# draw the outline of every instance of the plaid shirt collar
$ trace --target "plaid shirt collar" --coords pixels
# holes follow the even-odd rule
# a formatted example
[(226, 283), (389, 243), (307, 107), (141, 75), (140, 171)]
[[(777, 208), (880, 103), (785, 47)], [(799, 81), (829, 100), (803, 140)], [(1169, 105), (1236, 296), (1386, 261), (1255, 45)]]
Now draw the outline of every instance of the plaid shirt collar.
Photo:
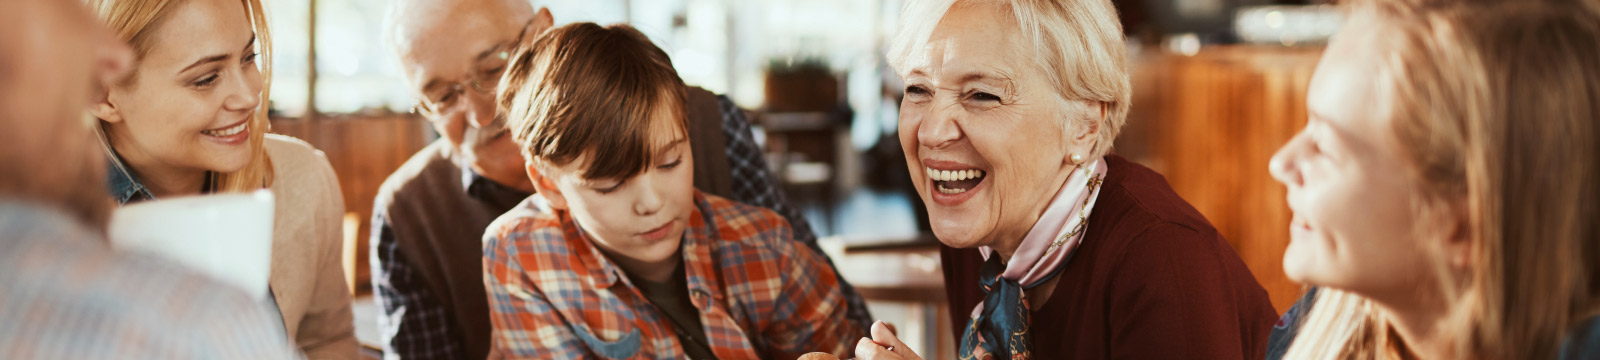
[[(681, 239), (680, 248), (687, 278), (688, 289), (693, 298), (708, 295), (718, 302), (722, 302), (724, 296), (718, 284), (709, 280), (715, 277), (715, 259), (711, 253), (711, 241), (717, 234), (713, 220), (709, 218), (713, 214), (702, 193), (696, 191), (689, 223)], [(610, 260), (597, 246), (593, 246), (592, 240), (581, 226), (573, 226), (567, 233), (568, 244), (573, 247), (583, 270), (583, 280), (597, 289), (607, 289), (619, 283), (629, 281), (622, 269)], [(550, 208), (547, 201), (542, 197), (535, 197), (535, 203), (543, 212), (556, 214), (563, 219), (578, 223), (565, 211), (556, 211)], [(695, 307), (703, 309), (704, 304), (697, 303)]]

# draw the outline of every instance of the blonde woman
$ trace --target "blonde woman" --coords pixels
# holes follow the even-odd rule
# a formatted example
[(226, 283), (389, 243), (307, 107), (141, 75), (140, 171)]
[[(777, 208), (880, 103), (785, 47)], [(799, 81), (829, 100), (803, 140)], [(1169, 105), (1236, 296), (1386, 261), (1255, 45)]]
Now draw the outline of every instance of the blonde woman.
[(1594, 316), (1600, 308), (1600, 225), (1596, 199), (1600, 194), (1600, 123), (1600, 18), (1580, 5), (1538, 2), (1400, 4), (1367, 2), (1354, 5), (1349, 21), (1327, 50), (1313, 78), (1306, 102), (1311, 116), (1305, 129), (1273, 156), (1270, 170), (1288, 189), (1288, 203), (1295, 214), (1284, 265), (1291, 279), (1320, 288), (1287, 313), (1274, 337), (1271, 358), (1310, 359), (1507, 359), (1598, 358)]
[(341, 264), (340, 219), (344, 210), (340, 189), (330, 165), (320, 152), (295, 139), (267, 134), (269, 125), (264, 104), (268, 94), (267, 71), (270, 38), (260, 0), (90, 0), (99, 19), (134, 48), (137, 63), (128, 79), (110, 87), (89, 111), (98, 118), (111, 168), (111, 192), (119, 203), (215, 192), (241, 192), (270, 187), (277, 196), (269, 298), (281, 315), (286, 333), (310, 358), (354, 358), (357, 354), (350, 304)]

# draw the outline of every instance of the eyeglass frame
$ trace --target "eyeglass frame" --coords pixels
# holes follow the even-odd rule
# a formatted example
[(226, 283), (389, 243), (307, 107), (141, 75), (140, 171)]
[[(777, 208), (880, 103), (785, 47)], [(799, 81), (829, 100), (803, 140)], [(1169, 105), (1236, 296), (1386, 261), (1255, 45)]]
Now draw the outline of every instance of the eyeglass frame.
[(472, 74), (466, 79), (450, 83), (449, 87), (437, 102), (429, 98), (428, 94), (423, 94), (416, 104), (411, 108), (411, 113), (418, 114), (431, 119), (453, 115), (461, 109), (459, 100), (469, 88), (480, 94), (493, 94), (500, 80), (509, 64), (503, 65), (489, 81), (482, 78), (485, 73), (479, 66), (486, 57), (492, 56), (508, 62), (510, 53), (517, 45), (522, 43), (533, 24), (538, 18), (530, 20), (522, 26), (516, 38), (510, 41), (497, 44), (491, 51), (479, 56), (475, 62)]

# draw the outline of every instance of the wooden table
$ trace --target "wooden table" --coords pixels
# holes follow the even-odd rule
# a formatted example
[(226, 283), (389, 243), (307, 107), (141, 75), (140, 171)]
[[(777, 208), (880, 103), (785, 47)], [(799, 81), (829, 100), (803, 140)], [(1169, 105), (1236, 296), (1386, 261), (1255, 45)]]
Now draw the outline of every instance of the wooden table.
[[(867, 243), (856, 240), (848, 241), (853, 244), (845, 248), (842, 253), (830, 254), (838, 270), (869, 303), (869, 307), (884, 303), (891, 303), (903, 306), (907, 309), (905, 316), (891, 321), (897, 326), (900, 338), (921, 355), (929, 359), (941, 359), (954, 358), (955, 346), (951, 332), (951, 319), (946, 310), (947, 304), (939, 255), (939, 243), (929, 233), (914, 238), (890, 239)], [(894, 314), (873, 314), (881, 319)], [(824, 243), (833, 241), (824, 238)]]

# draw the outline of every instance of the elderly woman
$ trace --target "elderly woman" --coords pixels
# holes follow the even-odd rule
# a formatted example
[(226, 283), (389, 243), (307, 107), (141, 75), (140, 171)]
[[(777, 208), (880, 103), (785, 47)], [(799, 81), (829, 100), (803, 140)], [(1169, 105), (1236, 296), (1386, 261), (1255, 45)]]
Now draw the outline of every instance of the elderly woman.
[[(1174, 192), (1157, 172), (1108, 153), (1129, 107), (1130, 88), (1124, 41), (1113, 7), (1106, 0), (1054, 1), (913, 0), (907, 3), (903, 25), (890, 48), (889, 60), (906, 84), (899, 133), (917, 191), (926, 204), (935, 236), (946, 245), (942, 258), (960, 358), (1140, 358), (1225, 359), (1261, 358), (1276, 315), (1266, 294), (1231, 247), (1203, 217)], [(873, 338), (859, 341), (856, 353), (864, 358), (917, 358), (882, 323), (873, 325)]]

